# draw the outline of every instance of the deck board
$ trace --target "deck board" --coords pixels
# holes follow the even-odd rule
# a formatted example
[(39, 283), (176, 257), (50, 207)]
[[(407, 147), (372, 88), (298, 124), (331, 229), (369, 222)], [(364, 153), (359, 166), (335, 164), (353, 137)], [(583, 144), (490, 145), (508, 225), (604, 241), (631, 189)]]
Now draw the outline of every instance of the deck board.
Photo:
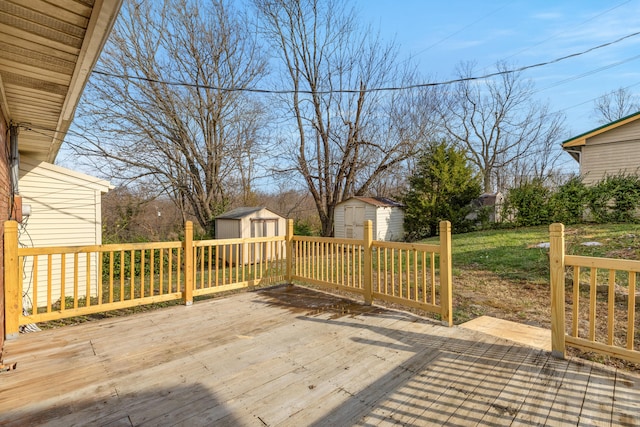
[(198, 303), (190, 307), (181, 306), (23, 335), (5, 345), (5, 362), (18, 362), (18, 369), (0, 374), (0, 425), (94, 425), (118, 426), (171, 425), (290, 426), (313, 425), (509, 425), (638, 425), (640, 376), (591, 363), (556, 360), (548, 352), (461, 327), (445, 328), (438, 323), (403, 312), (363, 306), (341, 298), (298, 287), (277, 287)]

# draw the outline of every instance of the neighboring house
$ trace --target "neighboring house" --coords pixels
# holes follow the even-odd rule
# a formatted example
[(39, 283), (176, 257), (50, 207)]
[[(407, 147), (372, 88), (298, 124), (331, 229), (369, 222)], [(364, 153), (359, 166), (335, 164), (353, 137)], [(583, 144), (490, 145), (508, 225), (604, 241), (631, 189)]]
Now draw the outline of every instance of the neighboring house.
[[(286, 219), (264, 207), (240, 207), (215, 217), (215, 239), (233, 239), (284, 236), (286, 232)], [(223, 259), (226, 264), (233, 265), (237, 263), (244, 264), (252, 264), (257, 262), (269, 260), (275, 257), (278, 250), (283, 255), (284, 245), (256, 244), (249, 244), (228, 245), (225, 255), (219, 254), (218, 258)]]
[(622, 173), (629, 174), (638, 174), (640, 165), (640, 111), (567, 140), (562, 143), (563, 149), (571, 155), (580, 165), (580, 175), (584, 177), (584, 181), (587, 185), (596, 183), (606, 176), (618, 175)]
[(337, 204), (334, 214), (334, 235), (338, 238), (344, 238), (363, 239), (364, 221), (371, 220), (373, 224), (373, 239), (380, 241), (401, 241), (404, 237), (404, 205), (391, 199), (382, 197), (353, 197)]
[[(0, 12), (0, 117), (0, 231), (4, 237), (4, 221), (19, 218), (20, 192), (18, 178), (19, 157), (53, 163), (74, 116), (75, 110), (89, 76), (112, 28), (121, 5), (121, 0), (43, 2), (39, 0), (24, 0), (16, 1), (3, 0)], [(0, 332), (0, 358), (5, 335), (5, 322), (3, 237), (0, 241)]]
[[(22, 196), (23, 212), (22, 230), (19, 241), (23, 247), (68, 246), (84, 245), (88, 246), (102, 244), (102, 236), (101, 195), (112, 188), (108, 182), (45, 162), (35, 162), (22, 158), (20, 165), (19, 189)], [(84, 256), (79, 258), (78, 267), (79, 297), (86, 296), (89, 286), (91, 296), (97, 296), (97, 286), (98, 260), (96, 252), (89, 256), (89, 277), (87, 277), (87, 260)], [(24, 301), (25, 308), (30, 308), (32, 303), (43, 307), (47, 301), (47, 275), (42, 273), (47, 271), (47, 257), (40, 257), (37, 277), (38, 301)], [(24, 287), (33, 287), (33, 265), (24, 265)], [(67, 277), (73, 277), (74, 259), (70, 256), (66, 261)], [(58, 260), (51, 275), (54, 281), (60, 279), (60, 265)], [(73, 295), (74, 284), (67, 281), (65, 288), (65, 295)], [(50, 296), (52, 302), (57, 301), (60, 297), (59, 293)]]

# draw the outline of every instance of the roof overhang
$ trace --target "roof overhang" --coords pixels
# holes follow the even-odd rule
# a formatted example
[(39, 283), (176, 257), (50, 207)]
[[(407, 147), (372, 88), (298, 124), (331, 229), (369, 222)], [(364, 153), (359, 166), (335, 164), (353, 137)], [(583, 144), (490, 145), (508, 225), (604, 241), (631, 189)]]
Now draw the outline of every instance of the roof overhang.
[(86, 83), (112, 28), (123, 0), (64, 0), (50, 3), (42, 0), (1, 0), (0, 5), (0, 107), (8, 121), (20, 126), (19, 151), (41, 161), (53, 163), (72, 120)]
[(587, 139), (609, 131), (640, 119), (640, 112), (632, 114), (594, 129), (562, 142), (563, 149), (582, 146), (586, 144)]

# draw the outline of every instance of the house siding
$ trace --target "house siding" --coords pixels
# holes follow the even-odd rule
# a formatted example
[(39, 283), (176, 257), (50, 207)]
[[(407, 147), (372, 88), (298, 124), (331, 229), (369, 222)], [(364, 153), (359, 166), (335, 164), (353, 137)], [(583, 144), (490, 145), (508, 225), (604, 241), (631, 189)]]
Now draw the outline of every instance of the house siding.
[(4, 222), (10, 218), (10, 211), (9, 202), (11, 195), (11, 187), (9, 173), (9, 160), (8, 155), (9, 151), (8, 146), (9, 142), (7, 134), (8, 125), (3, 113), (0, 109), (0, 205), (0, 228), (2, 235), (2, 239), (0, 239), (0, 362), (2, 359), (2, 352), (5, 334), (5, 312), (4, 289)]
[[(580, 171), (584, 178), (585, 184), (590, 185), (594, 184), (599, 181), (607, 175), (616, 175), (621, 173), (625, 173), (629, 174), (638, 173), (640, 164), (640, 139), (621, 141), (611, 143), (602, 143), (602, 138), (600, 138), (598, 143), (593, 143), (590, 138), (582, 149)], [(609, 135), (605, 133), (593, 139)], [(640, 132), (640, 128), (636, 128), (636, 132)], [(618, 128), (610, 132), (614, 133)], [(612, 142), (609, 138), (606, 142)]]
[(611, 143), (616, 143), (623, 141), (637, 140), (640, 133), (640, 120), (634, 121), (594, 136), (587, 139), (586, 145), (595, 145)]
[[(23, 221), (19, 238), (20, 244), (27, 247), (71, 246), (98, 245), (102, 243), (101, 234), (101, 216), (100, 203), (96, 203), (109, 188), (106, 182), (52, 165), (35, 161), (27, 158), (21, 161), (19, 186), (24, 205), (31, 205), (31, 215)], [(97, 295), (98, 256), (94, 253), (89, 255), (79, 255), (77, 260), (78, 276), (78, 296)], [(37, 271), (30, 262), (25, 265), (25, 276), (24, 288), (37, 284), (38, 292), (37, 301), (25, 301), (26, 308), (33, 305), (44, 306), (47, 302), (47, 280), (46, 273), (48, 266), (46, 257), (39, 257)], [(74, 270), (75, 256), (67, 255), (65, 263), (65, 296), (73, 296), (75, 284), (72, 279)], [(61, 281), (63, 268), (60, 256), (53, 256), (52, 261), (52, 280), (56, 283)], [(60, 291), (54, 289), (51, 298), (51, 303), (55, 303), (60, 297)], [(37, 273), (37, 283), (33, 283), (35, 273)], [(87, 262), (89, 266), (87, 275)]]

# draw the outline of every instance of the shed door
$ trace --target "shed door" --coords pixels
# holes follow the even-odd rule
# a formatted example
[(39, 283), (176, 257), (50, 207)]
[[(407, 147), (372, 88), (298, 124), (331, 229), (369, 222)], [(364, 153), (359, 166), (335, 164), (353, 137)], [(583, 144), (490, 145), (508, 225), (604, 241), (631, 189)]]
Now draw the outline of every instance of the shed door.
[[(278, 231), (278, 223), (277, 219), (251, 219), (251, 238), (260, 237), (272, 237), (277, 235)], [(269, 260), (271, 257), (271, 247), (265, 243), (251, 243), (250, 260), (251, 263), (255, 263)]]
[(365, 217), (365, 206), (345, 206), (345, 210), (344, 215), (345, 221), (344, 225), (345, 229), (345, 238), (363, 239), (363, 233)]

